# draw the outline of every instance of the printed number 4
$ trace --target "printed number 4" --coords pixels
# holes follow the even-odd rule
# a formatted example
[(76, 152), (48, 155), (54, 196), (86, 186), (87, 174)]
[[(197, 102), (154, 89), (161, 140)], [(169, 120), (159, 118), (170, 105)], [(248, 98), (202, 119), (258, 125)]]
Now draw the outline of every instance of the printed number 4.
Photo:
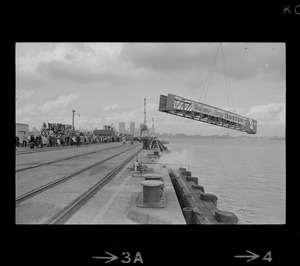
[(272, 261), (271, 252), (272, 251), (268, 251), (265, 256), (264, 256), (262, 260), (266, 260), (270, 262)]

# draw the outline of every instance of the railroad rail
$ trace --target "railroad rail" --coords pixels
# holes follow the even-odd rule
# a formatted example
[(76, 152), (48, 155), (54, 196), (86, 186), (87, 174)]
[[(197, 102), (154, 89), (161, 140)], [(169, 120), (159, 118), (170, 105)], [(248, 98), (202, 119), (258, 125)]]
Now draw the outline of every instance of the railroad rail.
[[(136, 145), (132, 147), (123, 151), (98, 162), (90, 165), (72, 173), (59, 178), (55, 180), (30, 191), (24, 194), (17, 197), (16, 200), (16, 205), (17, 205), (24, 201), (41, 193), (70, 179), (80, 174), (89, 170), (94, 167), (114, 158), (137, 147), (139, 145)], [(140, 151), (141, 150), (137, 151), (140, 152)]]
[[(15, 172), (25, 171), (26, 170), (34, 168), (40, 167), (62, 161), (68, 160), (79, 157), (87, 155), (101, 152), (106, 150), (110, 150), (115, 148), (119, 148), (121, 146), (115, 146), (117, 147), (112, 147), (95, 151), (84, 153), (78, 155), (74, 155), (69, 157), (59, 159), (48, 162), (43, 163), (26, 167), (18, 169), (15, 170)], [(133, 146), (136, 147), (137, 145)]]
[[(27, 150), (17, 150), (16, 155), (33, 154), (31, 153), (45, 152), (52, 151), (63, 150), (75, 148), (79, 148), (75, 145), (70, 145), (72, 146), (66, 145), (68, 146), (62, 146), (56, 147), (58, 146), (50, 147), (46, 147), (37, 149)], [(79, 147), (87, 147), (85, 146), (90, 144), (83, 144), (83, 145)], [(104, 144), (102, 143), (96, 143), (97, 146), (97, 144)], [(91, 144), (94, 145), (95, 145), (95, 144)]]
[(103, 178), (91, 187), (85, 192), (76, 198), (69, 204), (53, 216), (44, 222), (44, 224), (59, 224), (66, 221), (66, 217), (68, 217), (73, 210), (80, 205), (83, 201), (87, 201), (91, 196), (99, 190), (110, 180), (127, 164), (133, 159), (135, 158), (135, 156), (143, 149), (140, 149), (119, 165), (111, 171)]

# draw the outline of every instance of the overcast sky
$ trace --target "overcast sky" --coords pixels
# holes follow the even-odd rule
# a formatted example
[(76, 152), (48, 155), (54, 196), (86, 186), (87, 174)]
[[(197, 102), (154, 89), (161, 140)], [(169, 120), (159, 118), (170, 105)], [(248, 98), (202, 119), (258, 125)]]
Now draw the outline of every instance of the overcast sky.
[[(284, 43), (222, 43), (226, 63), (229, 83), (225, 81), (224, 67), (221, 50), (219, 50), (209, 86), (205, 95), (203, 88), (209, 74), (219, 43), (16, 43), (16, 122), (29, 124), (30, 131), (34, 125), (39, 130), (43, 122), (72, 124), (72, 108), (80, 113), (80, 117), (75, 116), (75, 129), (88, 129), (101, 128), (106, 124), (114, 124), (119, 130), (119, 122), (124, 122), (127, 129), (132, 120), (137, 126), (143, 122), (144, 98), (147, 98), (147, 123), (149, 127), (153, 116), (157, 133), (178, 133), (207, 135), (214, 134), (225, 134), (238, 135), (247, 134), (171, 115), (165, 117), (165, 113), (158, 112), (159, 96), (170, 93), (218, 107), (258, 120), (258, 129), (257, 136), (285, 135), (285, 116), (286, 88), (285, 83), (286, 71)], [(226, 94), (226, 88), (232, 92)]]

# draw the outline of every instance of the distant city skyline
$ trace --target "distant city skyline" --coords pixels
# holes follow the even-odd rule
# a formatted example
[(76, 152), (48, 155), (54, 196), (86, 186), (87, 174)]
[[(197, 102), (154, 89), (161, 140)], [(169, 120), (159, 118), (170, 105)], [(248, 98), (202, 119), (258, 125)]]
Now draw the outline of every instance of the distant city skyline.
[(125, 123), (126, 122), (119, 122), (119, 133), (125, 133), (126, 132)]
[(135, 132), (135, 123), (134, 122), (130, 122), (130, 130), (129, 130), (131, 134), (134, 134)]
[(226, 65), (225, 70), (219, 43), (16, 43), (16, 122), (28, 124), (30, 128), (34, 126), (39, 130), (43, 123), (55, 123), (72, 124), (72, 109), (81, 114), (75, 117), (75, 127), (88, 130), (101, 128), (105, 125), (119, 125), (119, 122), (124, 122), (128, 125), (133, 121), (137, 125), (144, 122), (144, 98), (147, 103), (146, 109), (147, 127), (151, 129), (151, 118), (155, 120), (155, 133), (177, 133), (211, 135), (228, 133), (232, 135), (247, 134), (183, 118), (165, 114), (158, 111), (159, 97), (170, 93), (231, 111), (258, 120), (257, 136), (285, 135), (286, 88), (285, 83), (286, 68), (285, 59), (285, 43), (222, 43)]

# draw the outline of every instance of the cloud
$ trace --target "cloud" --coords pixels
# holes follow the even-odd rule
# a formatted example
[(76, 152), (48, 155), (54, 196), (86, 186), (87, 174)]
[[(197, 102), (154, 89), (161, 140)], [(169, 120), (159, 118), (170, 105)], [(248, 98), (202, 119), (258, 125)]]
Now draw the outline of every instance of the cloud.
[[(228, 72), (229, 77), (239, 80), (247, 78), (251, 78), (256, 76), (260, 74), (264, 76), (267, 80), (281, 80), (285, 78), (284, 74), (285, 72), (285, 47), (283, 43), (246, 43), (242, 44), (238, 43), (231, 44), (224, 44), (223, 49), (227, 66)], [(223, 66), (220, 62), (220, 71), (223, 71)]]
[(37, 113), (37, 109), (36, 111), (37, 105), (35, 104), (27, 104), (20, 108), (17, 108), (16, 112), (16, 116), (21, 116), (36, 115)]
[(57, 99), (50, 101), (47, 102), (42, 105), (41, 110), (44, 111), (48, 111), (55, 110), (67, 107), (70, 104), (77, 99), (79, 95), (77, 94), (72, 94), (64, 96), (59, 96)]
[(95, 65), (93, 69), (90, 64), (89, 66), (81, 61), (66, 63), (64, 61), (56, 60), (51, 61), (45, 62), (43, 61), (39, 63), (36, 69), (38, 72), (55, 80), (65, 80), (73, 82), (82, 84), (89, 83), (97, 81), (106, 81), (115, 83), (118, 82), (121, 84), (129, 78), (125, 74), (118, 72), (117, 69), (110, 68), (104, 69)]
[(258, 120), (258, 123), (262, 122), (262, 124), (266, 124), (279, 125), (285, 124), (285, 112), (286, 110), (285, 103), (269, 103), (271, 104), (261, 105), (255, 106), (250, 108), (250, 109), (246, 116), (254, 119)]
[[(144, 68), (149, 70), (158, 72), (191, 71), (208, 74), (208, 70), (211, 66), (219, 45), (218, 43), (126, 43), (123, 47), (120, 57), (124, 60), (130, 62), (132, 66), (137, 67)], [(231, 78), (239, 80), (254, 77), (261, 72), (266, 78), (275, 80), (284, 78), (285, 60), (285, 53), (284, 44), (280, 43), (257, 43), (259, 44), (224, 43), (222, 45), (228, 74)], [(219, 49), (214, 67), (213, 73), (217, 73), (220, 75), (224, 75), (225, 66), (222, 59), (222, 50)]]
[(103, 106), (103, 111), (110, 111), (115, 110), (120, 107), (119, 106), (119, 105), (115, 103), (115, 104), (108, 105), (104, 107)]
[(201, 66), (210, 67), (207, 65), (207, 61), (212, 59), (213, 54), (213, 50), (206, 47), (201, 50), (201, 48), (198, 44), (188, 43), (183, 44), (179, 43), (126, 43), (123, 47), (121, 54), (121, 58), (126, 61), (130, 62), (133, 66), (140, 67), (155, 71), (177, 71), (197, 66), (200, 68)]
[(72, 77), (72, 75), (76, 76), (76, 73), (71, 73), (75, 71), (73, 70), (72, 69), (71, 64), (67, 64), (62, 61), (58, 60), (54, 60), (47, 62), (43, 61), (39, 63), (36, 69), (37, 71), (41, 73), (49, 76), (56, 79), (68, 78), (71, 74)]
[[(124, 69), (124, 62), (120, 61), (119, 54), (121, 44), (116, 44), (110, 43), (106, 44), (102, 43), (59, 43), (54, 45), (54, 49), (51, 53), (47, 49), (36, 52), (30, 58), (28, 49), (24, 56), (17, 57), (17, 61), (18, 65), (23, 66), (26, 70), (30, 69), (32, 73), (36, 73), (42, 76), (50, 78), (54, 80), (65, 80), (77, 83), (90, 83), (96, 81), (117, 81), (126, 79), (127, 77), (126, 73), (122, 74), (127, 69)], [(32, 50), (35, 50), (36, 46), (33, 46)]]
[(18, 90), (17, 88), (16, 93), (17, 100), (24, 99), (32, 99), (38, 92), (37, 90), (31, 89), (33, 90), (28, 89), (26, 90), (22, 89), (21, 89)]
[(38, 75), (35, 73), (33, 73), (22, 71), (17, 70), (16, 73), (16, 87), (19, 89), (25, 89), (40, 88), (45, 85), (45, 79), (39, 75)]
[(68, 53), (65, 55), (65, 59), (68, 60), (75, 60), (77, 57), (75, 53)]

